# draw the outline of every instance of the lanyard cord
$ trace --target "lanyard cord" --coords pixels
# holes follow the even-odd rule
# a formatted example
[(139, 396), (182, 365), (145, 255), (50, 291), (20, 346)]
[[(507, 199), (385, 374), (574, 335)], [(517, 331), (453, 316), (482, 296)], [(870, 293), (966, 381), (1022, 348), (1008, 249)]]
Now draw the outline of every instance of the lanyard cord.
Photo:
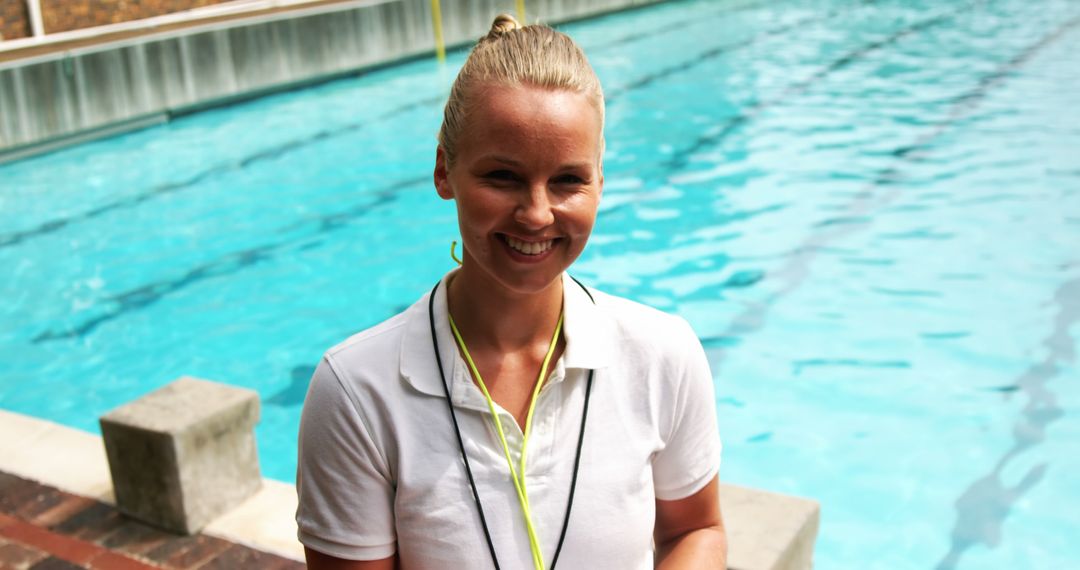
[[(433, 347), (460, 450), (464, 461), (467, 477), (477, 506), (485, 537), (496, 570), (501, 570), (486, 519), (482, 504), (464, 445), (441, 359), (436, 332), (433, 307), (434, 299), (439, 283), (436, 283), (429, 297), (429, 318)], [(581, 453), (594, 374), (594, 370), (590, 370), (587, 383), (580, 430), (577, 445), (568, 502), (562, 527), (550, 570), (554, 570), (565, 539), (574, 497), (580, 464)], [(530, 543), (533, 547), (534, 563), (542, 565), (542, 560), (536, 560), (539, 554), (538, 545), (532, 545), (535, 535), (530, 527)], [(530, 520), (527, 504), (527, 496), (524, 497), (523, 507), (528, 527)], [(575, 279), (571, 277), (585, 292), (595, 304), (595, 300), (585, 286)], [(512, 475), (515, 472), (506, 447), (505, 438), (502, 438)], [(519, 493), (519, 501), (524, 493), (524, 489), (522, 484)], [(524, 469), (524, 446), (523, 444), (522, 461), (522, 469)], [(530, 422), (527, 418), (526, 434), (529, 430)], [(515, 487), (520, 486), (515, 475)], [(552, 351), (549, 347), (549, 356), (544, 360), (549, 360)], [(496, 425), (501, 434), (501, 428), (496, 420)], [(531, 404), (529, 416), (531, 417)], [(491, 402), (488, 396), (490, 407)], [(452, 328), (456, 328), (452, 323)]]
[(562, 328), (564, 314), (560, 313), (549, 347), (543, 360), (539, 375), (533, 391), (528, 410), (522, 444), (519, 469), (515, 469), (512, 457), (502, 424), (498, 417), (494, 402), (469, 351), (452, 317), (448, 311), (448, 318), (451, 329), (473, 375), (486, 399), (493, 423), (499, 437), (520, 504), (525, 522), (535, 569), (544, 570), (543, 557), (533, 521), (527, 493), (525, 472), (526, 464), (526, 452), (534, 409)]

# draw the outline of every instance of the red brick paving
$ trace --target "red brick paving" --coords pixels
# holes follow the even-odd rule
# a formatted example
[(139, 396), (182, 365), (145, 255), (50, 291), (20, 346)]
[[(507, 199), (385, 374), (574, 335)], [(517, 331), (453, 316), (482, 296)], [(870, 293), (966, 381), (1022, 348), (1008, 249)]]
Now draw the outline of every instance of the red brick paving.
[(112, 506), (5, 473), (0, 472), (0, 570), (227, 570), (253, 568), (261, 570), (302, 570), (305, 564), (206, 535), (183, 536), (169, 533), (124, 516)]
[(28, 568), (38, 561), (48, 557), (47, 553), (38, 550), (0, 537), (0, 568), (7, 569), (19, 569)]
[(76, 513), (82, 511), (96, 503), (93, 499), (71, 495), (62, 498), (50, 507), (35, 514), (31, 517), (27, 517), (28, 522), (40, 526), (50, 528), (69, 518)]
[(50, 556), (31, 566), (29, 570), (83, 570), (82, 566), (76, 565), (56, 557)]
[(232, 544), (224, 540), (203, 535), (197, 535), (189, 537), (178, 537), (161, 545), (147, 553), (148, 558), (166, 567), (175, 568), (199, 568), (212, 559), (226, 550)]
[[(128, 568), (132, 570), (154, 570), (154, 566), (142, 563), (132, 558), (110, 552), (100, 545), (56, 533), (4, 514), (0, 514), (0, 534), (6, 539), (30, 549), (34, 549), (50, 555), (78, 568)], [(29, 567), (37, 570), (41, 563)]]

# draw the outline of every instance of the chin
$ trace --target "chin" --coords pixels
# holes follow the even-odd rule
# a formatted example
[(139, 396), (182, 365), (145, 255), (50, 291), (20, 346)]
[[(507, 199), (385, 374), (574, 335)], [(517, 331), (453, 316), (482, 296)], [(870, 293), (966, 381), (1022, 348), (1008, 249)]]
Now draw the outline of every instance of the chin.
[(549, 272), (545, 271), (543, 275), (503, 275), (495, 276), (497, 281), (506, 289), (520, 295), (533, 295), (541, 293), (560, 282), (563, 271), (560, 270), (555, 272)]

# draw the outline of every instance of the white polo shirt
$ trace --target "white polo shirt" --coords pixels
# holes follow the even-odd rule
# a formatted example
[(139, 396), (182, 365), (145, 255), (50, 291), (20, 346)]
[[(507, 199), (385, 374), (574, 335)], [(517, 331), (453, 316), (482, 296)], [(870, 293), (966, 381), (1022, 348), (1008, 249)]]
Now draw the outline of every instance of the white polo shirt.
[[(652, 569), (655, 499), (672, 500), (688, 497), (705, 486), (719, 472), (720, 452), (713, 382), (701, 344), (685, 320), (590, 288), (595, 305), (580, 286), (564, 275), (564, 351), (537, 398), (525, 476), (529, 499), (546, 566), (551, 563), (566, 512), (589, 369), (595, 372), (576, 491), (558, 568)], [(426, 295), (406, 311), (335, 346), (326, 353), (311, 382), (301, 421), (297, 483), (299, 540), (308, 547), (343, 559), (379, 560), (398, 552), (403, 569), (493, 568), (455, 434), (433, 350)], [(473, 381), (448, 327), (445, 278), (436, 293), (434, 308), (437, 338), (460, 428), (499, 562), (506, 569), (532, 568), (530, 545), (513, 483), (483, 394)], [(517, 465), (523, 434), (511, 413), (495, 406)]]

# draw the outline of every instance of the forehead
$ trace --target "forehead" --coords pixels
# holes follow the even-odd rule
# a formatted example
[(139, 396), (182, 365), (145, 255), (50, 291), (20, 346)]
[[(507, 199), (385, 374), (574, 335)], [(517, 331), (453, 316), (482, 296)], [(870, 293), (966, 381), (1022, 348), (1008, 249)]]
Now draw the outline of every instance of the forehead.
[(526, 85), (480, 85), (470, 97), (468, 116), (459, 142), (463, 150), (481, 147), (500, 147), (504, 151), (516, 148), (537, 147), (573, 153), (598, 152), (601, 135), (601, 114), (585, 94), (562, 89), (552, 89)]

